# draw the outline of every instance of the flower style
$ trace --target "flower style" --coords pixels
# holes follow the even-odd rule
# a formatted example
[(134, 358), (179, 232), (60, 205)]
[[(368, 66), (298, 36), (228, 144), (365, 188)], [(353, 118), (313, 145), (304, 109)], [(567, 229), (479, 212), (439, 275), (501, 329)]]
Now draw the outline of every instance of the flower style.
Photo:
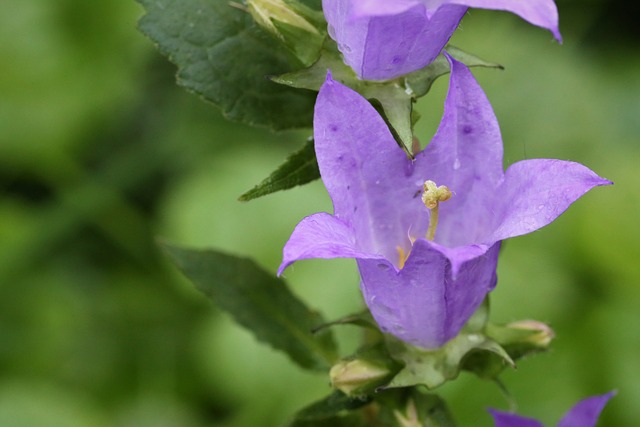
[(611, 184), (582, 165), (566, 161), (539, 159), (518, 162), (502, 173), (502, 142), (496, 118), (486, 97), (466, 66), (450, 58), (451, 78), (443, 117), (436, 135), (426, 149), (410, 160), (395, 141), (384, 121), (370, 104), (357, 93), (328, 77), (320, 90), (315, 108), (314, 126), (315, 148), (322, 179), (332, 199), (335, 214), (318, 213), (305, 218), (298, 224), (284, 248), (279, 274), (290, 264), (300, 259), (349, 257), (357, 260), (365, 302), (382, 330), (412, 344), (429, 349), (438, 347), (455, 336), (496, 284), (496, 265), (501, 240), (533, 231), (550, 223), (582, 195), (595, 186)]
[[(590, 397), (579, 402), (562, 418), (557, 427), (595, 427), (599, 416), (609, 399), (615, 395), (615, 391), (606, 394), (597, 396)], [(489, 411), (493, 416), (496, 427), (544, 427), (541, 423), (534, 419), (490, 409)]]
[(561, 41), (558, 25), (558, 15), (554, 0), (360, 0), (323, 0), (323, 10), (329, 26), (329, 33), (337, 42), (347, 64), (351, 66), (361, 78), (369, 80), (387, 80), (417, 70), (431, 63), (441, 51), (450, 38), (469, 7), (510, 11), (531, 23), (551, 31), (557, 40)]

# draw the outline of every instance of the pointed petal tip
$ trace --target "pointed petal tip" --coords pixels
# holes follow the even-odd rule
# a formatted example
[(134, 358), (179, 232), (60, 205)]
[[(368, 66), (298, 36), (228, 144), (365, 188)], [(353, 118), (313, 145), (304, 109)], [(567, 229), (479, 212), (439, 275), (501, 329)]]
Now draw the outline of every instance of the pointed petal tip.
[(542, 28), (546, 29), (551, 32), (554, 38), (559, 44), (563, 44), (563, 38), (560, 31), (559, 26), (557, 15), (555, 21), (555, 22), (551, 23), (547, 25), (541, 25)]
[(614, 185), (614, 182), (604, 178), (600, 178), (600, 182), (596, 185), (605, 186)]
[(319, 93), (331, 93), (335, 90), (339, 90), (346, 87), (337, 80), (334, 79), (331, 69), (327, 69), (326, 75), (324, 83), (320, 87)]
[(618, 391), (614, 390), (605, 394), (588, 397), (580, 401), (571, 408), (563, 417), (558, 424), (558, 427), (572, 427), (576, 426), (585, 427), (594, 427), (597, 423), (601, 413), (608, 402)]
[(453, 70), (454, 66), (455, 66), (461, 63), (458, 61), (445, 50), (443, 50), (442, 53), (445, 57), (449, 63), (451, 70)]
[(283, 261), (278, 268), (277, 273), (277, 277), (281, 277), (284, 271), (290, 264), (291, 263), (284, 260)]
[(607, 186), (614, 185), (614, 182), (605, 178), (601, 177), (594, 172), (590, 171), (592, 175), (592, 180), (591, 178), (592, 187), (590, 188), (594, 188), (600, 186)]
[[(602, 395), (592, 396), (582, 400), (575, 405), (563, 418), (559, 423), (557, 427), (565, 427), (576, 426), (585, 427), (594, 426), (602, 410), (611, 397), (616, 395), (618, 391), (614, 390), (610, 392)], [(510, 413), (488, 408), (488, 412), (492, 415), (496, 423), (496, 427), (534, 427), (543, 426), (538, 421), (532, 418), (525, 417)]]
[(332, 71), (329, 69), (327, 69), (325, 81), (325, 84), (331, 84), (335, 83), (335, 81), (332, 76)]
[(604, 405), (605, 404), (612, 398), (617, 395), (618, 391), (615, 389), (611, 391), (600, 395), (595, 395), (584, 399), (580, 402), (588, 401), (592, 401), (591, 400), (600, 402)]
[(525, 417), (510, 413), (488, 408), (488, 412), (491, 414), (494, 419), (495, 425), (497, 427), (542, 427), (542, 424), (536, 420), (532, 418)]

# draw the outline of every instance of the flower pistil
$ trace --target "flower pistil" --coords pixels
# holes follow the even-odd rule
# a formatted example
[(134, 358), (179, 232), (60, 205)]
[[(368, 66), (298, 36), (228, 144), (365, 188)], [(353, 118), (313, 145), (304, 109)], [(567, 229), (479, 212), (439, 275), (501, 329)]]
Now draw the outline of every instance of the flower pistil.
[(430, 180), (426, 180), (423, 186), (422, 200), (426, 207), (431, 211), (429, 224), (426, 236), (427, 240), (433, 241), (434, 239), (438, 222), (439, 210), (439, 203), (449, 200), (452, 196), (452, 194), (448, 187), (443, 185), (439, 186), (434, 182)]

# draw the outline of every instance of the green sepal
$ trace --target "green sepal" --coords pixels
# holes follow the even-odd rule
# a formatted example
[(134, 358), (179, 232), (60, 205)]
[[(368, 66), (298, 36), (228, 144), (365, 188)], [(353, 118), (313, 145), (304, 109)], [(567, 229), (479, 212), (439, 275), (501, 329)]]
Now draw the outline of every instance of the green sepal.
[[(433, 83), (437, 78), (450, 72), (450, 66), (445, 56), (441, 53), (433, 62), (426, 67), (408, 74), (400, 78), (404, 81), (404, 88), (410, 93), (413, 98), (418, 98), (426, 95), (429, 91)], [(474, 55), (464, 51), (452, 45), (447, 45), (444, 50), (453, 58), (469, 67), (481, 67), (498, 69), (503, 70), (504, 68), (501, 64), (486, 61)]]
[(358, 410), (372, 402), (370, 398), (352, 398), (339, 391), (335, 391), (334, 393), (304, 408), (294, 415), (292, 419), (287, 425), (287, 427), (328, 427), (339, 426), (352, 427), (363, 425), (364, 419)]
[(310, 309), (291, 292), (284, 281), (265, 271), (252, 260), (234, 256), (211, 250), (195, 250), (182, 248), (165, 243), (161, 245), (171, 259), (191, 282), (218, 306), (229, 313), (238, 323), (251, 331), (260, 340), (285, 353), (302, 368), (326, 371), (337, 359), (337, 347), (332, 334), (327, 330), (314, 334), (310, 331), (325, 321), (318, 313)]
[(545, 324), (534, 321), (525, 321), (515, 322), (505, 325), (497, 325), (489, 322), (489, 299), (487, 298), (457, 336), (438, 349), (426, 350), (409, 345), (391, 336), (386, 336), (388, 350), (391, 357), (403, 364), (403, 369), (384, 388), (408, 387), (416, 385), (423, 385), (430, 389), (434, 389), (448, 381), (456, 378), (462, 370), (469, 371), (484, 379), (495, 381), (506, 367), (516, 368), (515, 361), (531, 355), (546, 351), (554, 335), (552, 330)]
[(255, 23), (249, 13), (233, 6), (227, 0), (138, 0), (147, 12), (139, 22), (139, 29), (156, 43), (160, 51), (178, 66), (177, 79), (179, 84), (219, 107), (228, 119), (252, 125), (269, 127), (274, 130), (311, 127), (315, 97), (313, 93), (273, 84), (265, 76), (287, 72), (299, 68), (299, 61), (292, 56), (282, 44), (269, 35)]
[[(548, 350), (548, 346), (553, 337), (553, 331), (547, 326), (538, 322), (527, 322), (530, 323), (538, 323), (540, 329), (523, 329), (521, 322), (517, 322), (507, 325), (495, 325), (491, 323), (487, 324), (485, 328), (485, 334), (500, 345), (509, 355), (513, 361), (517, 361), (529, 356), (544, 352)], [(464, 360), (463, 369), (474, 373), (481, 378), (493, 380), (497, 379), (506, 366), (500, 358), (493, 354), (487, 353), (474, 353)]]
[(515, 368), (515, 364), (506, 351), (498, 343), (479, 333), (462, 332), (456, 337), (437, 350), (429, 351), (406, 345), (398, 341), (392, 347), (392, 356), (403, 363), (404, 367), (386, 387), (392, 388), (397, 387), (407, 387), (417, 385), (424, 385), (430, 389), (435, 389), (450, 380), (455, 379), (463, 368), (466, 358), (477, 352), (487, 352), (496, 356), (500, 363), (508, 365)]
[(300, 150), (290, 155), (282, 165), (261, 182), (252, 189), (246, 192), (239, 197), (239, 201), (248, 201), (257, 198), (279, 191), (288, 189), (305, 184), (320, 178), (320, 174), (314, 150), (313, 139), (310, 138)]
[(456, 378), (464, 367), (466, 359), (477, 353), (494, 355), (500, 362), (515, 368), (515, 363), (501, 345), (484, 333), (488, 320), (489, 305), (487, 299), (473, 315), (459, 334), (440, 348), (433, 350), (427, 350), (409, 345), (393, 337), (387, 337), (387, 345), (392, 357), (403, 364), (403, 369), (385, 386), (386, 388), (407, 387), (418, 385), (423, 385), (430, 389), (434, 389), (448, 381)]
[(344, 63), (340, 54), (332, 41), (327, 41), (319, 59), (310, 67), (303, 70), (270, 77), (276, 83), (297, 88), (318, 91), (326, 79), (327, 69), (331, 71), (333, 78), (355, 90), (369, 100), (376, 100), (380, 105), (385, 118), (398, 136), (404, 148), (409, 147), (412, 139), (411, 121), (412, 99), (396, 81), (381, 83), (360, 80), (352, 69)]
[[(396, 79), (380, 82), (360, 80), (352, 69), (344, 63), (340, 54), (332, 41), (327, 41), (320, 57), (313, 65), (306, 69), (270, 77), (274, 81), (283, 85), (317, 91), (326, 79), (327, 70), (331, 71), (333, 79), (339, 81), (356, 91), (369, 100), (377, 102), (382, 109), (383, 116), (392, 129), (394, 135), (403, 148), (410, 154), (413, 140), (413, 128), (412, 115), (413, 103), (420, 97), (426, 95), (434, 81), (439, 77), (449, 72), (449, 65), (443, 54), (439, 55), (434, 62), (422, 69)], [(478, 66), (496, 68), (502, 68), (499, 64), (491, 63), (451, 46), (447, 46), (446, 50), (453, 57), (471, 67)]]

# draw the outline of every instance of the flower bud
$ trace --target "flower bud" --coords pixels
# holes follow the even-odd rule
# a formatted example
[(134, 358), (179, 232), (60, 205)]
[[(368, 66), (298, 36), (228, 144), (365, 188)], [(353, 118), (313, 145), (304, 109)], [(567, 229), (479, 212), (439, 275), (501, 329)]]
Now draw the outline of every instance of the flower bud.
[(296, 28), (301, 29), (313, 34), (320, 34), (314, 26), (295, 10), (291, 8), (282, 0), (247, 0), (248, 10), (257, 23), (281, 39), (284, 37), (273, 22), (280, 22)]
[(332, 367), (329, 374), (332, 386), (350, 396), (356, 396), (365, 394), (386, 383), (395, 372), (395, 371), (385, 364), (378, 361), (369, 360), (361, 358), (358, 358), (349, 360), (345, 359), (340, 361)]
[(325, 31), (320, 29), (327, 27), (321, 12), (313, 10), (295, 0), (247, 0), (248, 11), (257, 23), (277, 39), (305, 66), (309, 66), (318, 59), (325, 37)]
[(508, 328), (534, 332), (521, 341), (543, 348), (547, 348), (555, 336), (554, 332), (547, 324), (533, 320), (522, 320), (507, 324)]

